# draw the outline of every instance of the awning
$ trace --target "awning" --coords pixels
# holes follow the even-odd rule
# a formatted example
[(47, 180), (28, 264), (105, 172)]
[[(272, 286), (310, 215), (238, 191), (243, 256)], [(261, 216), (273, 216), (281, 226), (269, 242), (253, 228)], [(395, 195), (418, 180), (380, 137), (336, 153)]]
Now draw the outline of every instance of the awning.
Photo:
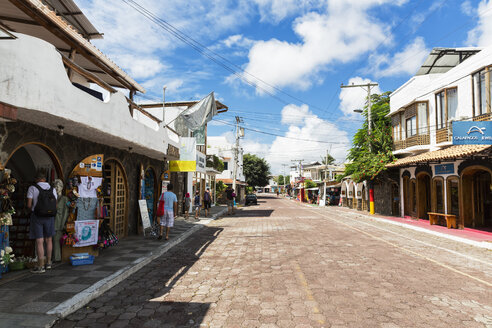
[(398, 167), (415, 164), (421, 163), (432, 162), (461, 158), (477, 154), (483, 152), (487, 150), (491, 150), (492, 146), (490, 145), (457, 145), (447, 148), (443, 149), (424, 153), (399, 159), (393, 163), (387, 164), (386, 167), (389, 168), (394, 167)]

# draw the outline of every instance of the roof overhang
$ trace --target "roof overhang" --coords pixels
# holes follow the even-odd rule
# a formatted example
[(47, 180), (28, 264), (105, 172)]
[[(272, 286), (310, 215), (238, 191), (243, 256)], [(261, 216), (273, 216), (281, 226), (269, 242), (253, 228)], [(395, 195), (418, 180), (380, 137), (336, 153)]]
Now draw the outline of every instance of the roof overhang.
[(63, 54), (75, 63), (87, 71), (92, 73), (109, 85), (144, 93), (145, 89), (140, 85), (92, 44), (88, 40), (96, 38), (102, 38), (102, 34), (97, 31), (72, 0), (49, 0), (50, 7), (40, 0), (5, 0), (0, 2), (0, 25), (12, 32), (19, 33), (35, 37), (51, 43)]
[(434, 48), (426, 59), (423, 64), (417, 72), (416, 75), (422, 75), (440, 73), (446, 73), (446, 72), (460, 64), (465, 60), (482, 50), (482, 48)]
[(472, 156), (481, 155), (490, 155), (492, 149), (492, 145), (456, 145), (440, 150), (427, 152), (420, 154), (399, 159), (392, 163), (386, 165), (387, 168), (409, 166), (421, 164), (426, 163), (439, 163), (443, 161), (451, 160), (460, 159)]

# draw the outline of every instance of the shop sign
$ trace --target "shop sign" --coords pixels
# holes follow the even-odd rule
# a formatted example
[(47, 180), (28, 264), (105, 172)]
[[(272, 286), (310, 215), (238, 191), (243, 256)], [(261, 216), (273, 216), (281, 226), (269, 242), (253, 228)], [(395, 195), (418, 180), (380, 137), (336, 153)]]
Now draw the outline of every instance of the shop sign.
[(452, 122), (453, 134), (452, 140), (455, 145), (477, 144), (492, 145), (492, 121), (468, 121), (464, 122)]
[(196, 171), (196, 142), (195, 138), (189, 137), (180, 137), (179, 161), (169, 161), (169, 170), (172, 172), (192, 172)]
[(435, 175), (452, 174), (454, 174), (454, 164), (452, 163), (448, 163), (450, 164), (441, 164), (437, 165), (434, 167), (435, 173)]
[(206, 173), (206, 155), (202, 153), (197, 151), (196, 154), (196, 171), (199, 172)]
[(146, 199), (142, 199), (138, 201), (139, 205), (139, 208), (142, 220), (142, 225), (144, 230), (151, 227), (151, 224), (148, 209), (147, 205), (147, 201)]

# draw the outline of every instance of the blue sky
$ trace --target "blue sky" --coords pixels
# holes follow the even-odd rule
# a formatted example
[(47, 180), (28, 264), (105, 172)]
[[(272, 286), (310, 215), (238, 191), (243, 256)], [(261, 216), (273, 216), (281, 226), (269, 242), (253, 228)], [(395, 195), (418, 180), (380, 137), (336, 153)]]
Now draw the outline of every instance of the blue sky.
[(237, 0), (132, 0), (184, 34), (189, 43), (192, 37), (198, 49), (214, 59), (207, 58), (144, 16), (122, 0), (75, 0), (86, 15), (106, 37), (92, 42), (147, 89), (147, 94), (137, 99), (142, 102), (162, 99), (162, 86), (167, 85), (166, 101), (199, 99), (213, 91), (218, 99), (229, 107), (229, 112), (218, 116), (209, 126), (208, 135), (225, 135), (232, 139), (234, 116), (242, 116), (247, 132), (241, 143), (246, 152), (255, 153), (268, 160), (274, 173), (283, 173), (282, 164), (290, 164), (293, 159), (318, 160), (328, 149), (338, 162), (343, 162), (353, 134), (362, 123), (361, 117), (352, 110), (363, 106), (365, 93), (362, 89), (340, 89), (340, 83), (379, 82), (379, 91), (393, 91), (413, 76), (433, 47), (455, 47), (486, 46), (492, 44), (492, 0)]

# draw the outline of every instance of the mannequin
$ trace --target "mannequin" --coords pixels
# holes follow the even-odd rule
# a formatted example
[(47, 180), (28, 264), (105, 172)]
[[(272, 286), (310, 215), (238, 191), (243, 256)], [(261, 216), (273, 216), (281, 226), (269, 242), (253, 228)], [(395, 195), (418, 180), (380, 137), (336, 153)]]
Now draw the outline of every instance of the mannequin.
[(62, 238), (63, 232), (65, 228), (65, 224), (69, 213), (69, 207), (67, 206), (68, 200), (67, 196), (62, 195), (63, 187), (63, 181), (59, 179), (55, 179), (53, 186), (57, 193), (58, 198), (57, 205), (57, 212), (55, 218), (55, 229), (56, 233), (53, 240), (54, 258), (55, 262), (61, 261), (61, 248), (60, 239)]

